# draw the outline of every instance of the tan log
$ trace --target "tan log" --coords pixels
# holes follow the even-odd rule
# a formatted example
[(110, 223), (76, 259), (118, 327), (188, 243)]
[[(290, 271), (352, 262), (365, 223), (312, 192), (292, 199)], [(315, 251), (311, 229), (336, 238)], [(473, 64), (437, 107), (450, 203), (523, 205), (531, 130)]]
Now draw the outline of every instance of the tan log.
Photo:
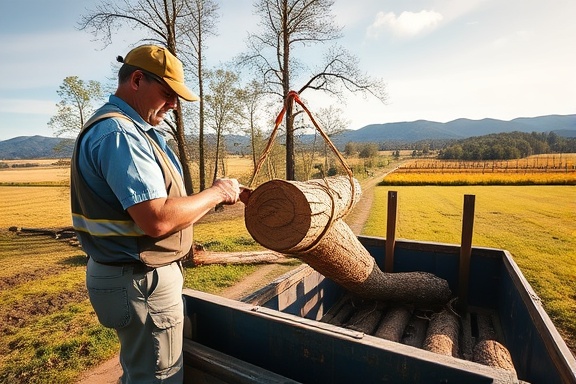
[(195, 266), (215, 264), (225, 265), (232, 264), (264, 264), (268, 263), (273, 264), (291, 263), (294, 259), (280, 253), (268, 250), (264, 251), (252, 251), (230, 252), (204, 252), (194, 253), (192, 261)]
[(493, 324), (493, 320), (489, 315), (481, 314), (477, 314), (478, 336), (477, 342), (473, 350), (473, 361), (489, 366), (504, 369), (516, 373), (516, 371), (510, 353), (506, 347), (496, 340), (497, 338), (497, 333)]
[(354, 189), (346, 176), (326, 179), (304, 182), (273, 180), (263, 184), (253, 191), (246, 206), (245, 217), (246, 227), (254, 239), (266, 248), (291, 255), (300, 259), (325, 276), (361, 297), (375, 300), (425, 304), (445, 304), (451, 295), (447, 282), (430, 273), (420, 272), (398, 273), (383, 273), (376, 264), (374, 259), (342, 219), (359, 198), (360, 186), (354, 178)]
[(423, 349), (436, 353), (449, 356), (458, 357), (459, 323), (458, 319), (452, 311), (444, 309), (440, 312), (433, 315), (428, 327), (426, 338), (424, 342)]
[(361, 187), (356, 179), (352, 188), (349, 177), (334, 177), (303, 182), (279, 180), (272, 180), (261, 185), (252, 192), (245, 210), (246, 227), (255, 240), (269, 249), (284, 253), (296, 253), (305, 251), (316, 243), (330, 226), (332, 222), (345, 216), (361, 197)]
[(497, 341), (495, 340), (482, 340), (474, 346), (473, 357), (473, 361), (489, 366), (504, 369), (516, 373), (516, 371), (510, 354), (507, 348)]
[(400, 305), (390, 308), (389, 310), (385, 315), (375, 332), (374, 336), (396, 342), (400, 342), (412, 315), (413, 308), (411, 306)]

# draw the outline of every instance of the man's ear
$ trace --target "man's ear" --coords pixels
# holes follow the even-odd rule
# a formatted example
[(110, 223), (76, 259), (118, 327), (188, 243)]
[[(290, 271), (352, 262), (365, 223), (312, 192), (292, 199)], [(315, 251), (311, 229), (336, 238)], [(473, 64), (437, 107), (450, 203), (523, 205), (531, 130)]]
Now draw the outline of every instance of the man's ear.
[(140, 83), (144, 77), (144, 74), (140, 71), (137, 70), (132, 73), (131, 79), (132, 85), (135, 88), (133, 89), (138, 89), (140, 85)]

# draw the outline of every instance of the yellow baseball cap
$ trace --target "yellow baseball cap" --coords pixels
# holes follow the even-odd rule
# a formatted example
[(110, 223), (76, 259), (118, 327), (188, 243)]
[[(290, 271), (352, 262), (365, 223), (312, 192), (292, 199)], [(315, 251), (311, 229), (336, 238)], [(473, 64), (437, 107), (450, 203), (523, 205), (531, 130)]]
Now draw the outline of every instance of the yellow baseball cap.
[(176, 94), (183, 99), (189, 101), (198, 101), (199, 97), (188, 88), (184, 83), (184, 75), (182, 62), (177, 58), (166, 48), (154, 45), (142, 45), (131, 50), (124, 59), (123, 63), (145, 70), (163, 79)]

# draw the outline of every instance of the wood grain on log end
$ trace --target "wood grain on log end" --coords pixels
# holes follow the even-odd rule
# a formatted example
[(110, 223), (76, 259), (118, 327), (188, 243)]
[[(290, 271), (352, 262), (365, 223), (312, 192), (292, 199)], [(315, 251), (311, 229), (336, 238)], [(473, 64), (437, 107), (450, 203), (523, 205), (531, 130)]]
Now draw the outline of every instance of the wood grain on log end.
[(305, 195), (301, 193), (297, 187), (290, 183), (279, 180), (274, 180), (260, 186), (252, 192), (249, 203), (246, 207), (245, 218), (247, 229), (255, 240), (267, 248), (280, 252), (284, 252), (300, 243), (307, 233), (312, 221), (312, 214), (310, 205), (307, 200)]
[(245, 210), (245, 223), (249, 232), (256, 241), (265, 247), (283, 253), (290, 253), (303, 252), (322, 239), (323, 235), (328, 231), (333, 222), (344, 217), (361, 197), (361, 186), (355, 178), (352, 185), (349, 177), (331, 177), (331, 178), (312, 180), (306, 182), (290, 181), (277, 179), (269, 181), (261, 185), (252, 192)]

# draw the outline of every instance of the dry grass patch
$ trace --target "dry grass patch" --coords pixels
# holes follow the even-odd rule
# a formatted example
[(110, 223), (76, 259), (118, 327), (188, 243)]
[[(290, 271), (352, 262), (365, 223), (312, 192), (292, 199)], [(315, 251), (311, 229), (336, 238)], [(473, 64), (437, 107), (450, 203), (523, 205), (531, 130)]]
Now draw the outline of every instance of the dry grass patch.
[(401, 238), (459, 244), (461, 237), (463, 195), (468, 194), (476, 195), (476, 202), (473, 245), (506, 249), (510, 251), (525, 276), (540, 297), (547, 312), (566, 339), (572, 349), (576, 350), (576, 246), (576, 189), (571, 186), (497, 186), (439, 187), (435, 186), (413, 187), (377, 187), (371, 213), (363, 234), (375, 236), (386, 236), (386, 216), (387, 194), (390, 189), (398, 192), (398, 203), (397, 236)]
[(0, 199), (2, 206), (2, 213), (0, 216), (0, 228), (6, 228), (11, 226), (26, 227), (62, 227), (71, 225), (71, 221), (69, 191), (68, 187), (45, 187), (0, 186)]

